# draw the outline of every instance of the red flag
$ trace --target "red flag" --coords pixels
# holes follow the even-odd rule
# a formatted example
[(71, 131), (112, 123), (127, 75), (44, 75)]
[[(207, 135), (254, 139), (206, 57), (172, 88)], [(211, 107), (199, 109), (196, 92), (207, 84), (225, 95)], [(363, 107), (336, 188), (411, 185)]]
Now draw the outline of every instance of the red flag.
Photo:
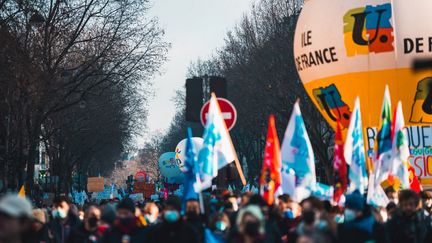
[(261, 192), (264, 199), (269, 205), (273, 205), (276, 190), (278, 189), (281, 184), (281, 160), (280, 147), (275, 125), (275, 120), (273, 115), (270, 115), (268, 129), (264, 158), (260, 180), (260, 184), (262, 189)]
[(418, 192), (422, 191), (422, 187), (416, 175), (415, 176), (415, 171), (414, 169), (408, 161), (407, 165), (408, 164), (409, 177), (410, 187), (412, 190), (418, 193)]
[(338, 203), (341, 197), (347, 189), (348, 180), (347, 175), (347, 164), (345, 160), (344, 153), (344, 142), (342, 136), (341, 126), (339, 121), (337, 121), (336, 131), (335, 135), (334, 156), (333, 160), (334, 176), (335, 180), (334, 195), (333, 200)]

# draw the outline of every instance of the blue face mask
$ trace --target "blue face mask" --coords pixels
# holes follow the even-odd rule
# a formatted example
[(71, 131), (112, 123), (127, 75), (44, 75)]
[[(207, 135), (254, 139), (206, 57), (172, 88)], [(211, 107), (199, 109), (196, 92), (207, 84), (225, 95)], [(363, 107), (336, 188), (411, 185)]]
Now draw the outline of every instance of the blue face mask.
[(179, 213), (177, 211), (173, 210), (167, 210), (164, 214), (164, 216), (165, 220), (169, 223), (173, 223), (178, 221), (179, 219)]
[(349, 209), (345, 209), (344, 214), (344, 222), (348, 222), (352, 221), (356, 219), (356, 215), (355, 211)]
[(60, 210), (56, 209), (52, 211), (52, 215), (54, 218), (58, 218), (62, 219), (66, 218), (67, 215), (65, 211), (64, 213), (64, 210)]
[(290, 219), (294, 219), (294, 216), (292, 210), (289, 209), (284, 212), (284, 217)]
[(328, 224), (327, 221), (323, 220), (320, 220), (317, 225), (317, 228), (320, 230), (326, 230), (328, 228)]
[(226, 223), (222, 221), (217, 221), (215, 224), (215, 229), (219, 231), (225, 231), (227, 227)]
[(336, 223), (340, 223), (339, 224), (344, 222), (344, 215), (336, 215), (335, 218), (334, 217)]

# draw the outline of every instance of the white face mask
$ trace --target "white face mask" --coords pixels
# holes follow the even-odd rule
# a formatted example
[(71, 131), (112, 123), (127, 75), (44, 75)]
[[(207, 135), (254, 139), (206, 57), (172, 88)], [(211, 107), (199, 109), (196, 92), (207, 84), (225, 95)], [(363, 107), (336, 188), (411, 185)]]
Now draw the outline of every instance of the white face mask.
[(429, 199), (425, 201), (425, 205), (427, 208), (431, 208), (432, 206), (432, 199)]
[(397, 206), (398, 204), (398, 198), (394, 198), (389, 200), (389, 201), (394, 202)]
[(150, 223), (154, 223), (156, 220), (153, 216), (149, 214), (145, 214), (145, 219)]
[(344, 212), (344, 222), (348, 222), (352, 221), (356, 219), (356, 212), (350, 209), (348, 209), (346, 208)]
[(380, 214), (383, 220), (383, 222), (386, 222), (388, 219), (388, 215), (386, 211), (384, 210), (380, 210)]

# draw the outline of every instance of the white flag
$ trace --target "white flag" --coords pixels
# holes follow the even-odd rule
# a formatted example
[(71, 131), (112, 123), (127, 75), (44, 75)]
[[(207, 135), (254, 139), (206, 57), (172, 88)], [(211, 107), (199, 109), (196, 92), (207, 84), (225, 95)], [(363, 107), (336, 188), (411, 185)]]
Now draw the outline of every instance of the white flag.
[(195, 192), (199, 192), (208, 188), (211, 187), (211, 182), (218, 174), (218, 169), (222, 168), (236, 159), (236, 156), (229, 133), (219, 107), (216, 96), (213, 93), (210, 101), (210, 105), (206, 124), (203, 137), (204, 140), (203, 145), (198, 154), (198, 161), (200, 165), (200, 177), (194, 185)]
[[(292, 194), (292, 188), (302, 187), (303, 188), (314, 188), (316, 183), (315, 162), (313, 150), (308, 136), (303, 118), (300, 109), (298, 100), (294, 106), (291, 117), (286, 130), (281, 148), (282, 166), (282, 185), (283, 193)], [(295, 174), (295, 178), (293, 181), (293, 174)], [(295, 181), (295, 185), (291, 184)]]

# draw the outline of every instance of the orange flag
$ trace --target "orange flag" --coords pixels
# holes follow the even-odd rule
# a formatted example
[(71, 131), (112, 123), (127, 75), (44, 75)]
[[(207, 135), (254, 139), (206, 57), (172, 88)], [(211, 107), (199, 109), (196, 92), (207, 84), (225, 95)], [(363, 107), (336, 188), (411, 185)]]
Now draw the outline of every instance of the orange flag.
[(275, 193), (281, 184), (281, 157), (279, 141), (276, 129), (274, 116), (270, 114), (269, 120), (267, 137), (265, 149), (264, 158), (260, 180), (261, 189), (261, 193), (265, 201), (271, 206), (274, 202)]
[(25, 197), (25, 189), (24, 185), (22, 185), (18, 193), (18, 196), (21, 197)]

